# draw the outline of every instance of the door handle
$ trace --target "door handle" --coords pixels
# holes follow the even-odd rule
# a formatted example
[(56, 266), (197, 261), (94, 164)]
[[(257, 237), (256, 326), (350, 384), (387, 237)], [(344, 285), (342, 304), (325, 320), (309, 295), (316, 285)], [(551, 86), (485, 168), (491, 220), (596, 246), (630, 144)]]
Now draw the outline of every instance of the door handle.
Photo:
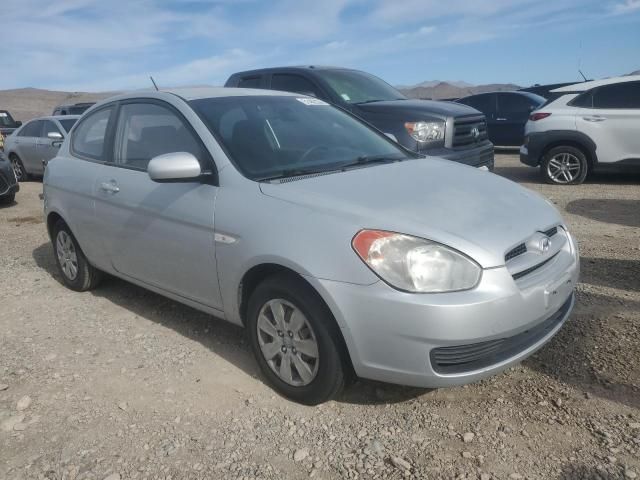
[(101, 190), (102, 190), (109, 193), (117, 193), (121, 190), (119, 188), (115, 182), (102, 182), (100, 186)]
[(587, 116), (583, 117), (584, 120), (590, 122), (601, 122), (606, 120), (606, 118), (601, 116)]
[(496, 118), (497, 121), (507, 121), (507, 118)]

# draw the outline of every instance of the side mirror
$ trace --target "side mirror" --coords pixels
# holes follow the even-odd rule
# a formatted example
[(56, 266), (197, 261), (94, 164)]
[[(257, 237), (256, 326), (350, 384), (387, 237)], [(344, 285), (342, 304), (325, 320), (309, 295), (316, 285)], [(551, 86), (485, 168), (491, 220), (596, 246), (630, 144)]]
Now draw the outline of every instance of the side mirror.
[(63, 139), (63, 135), (59, 132), (53, 131), (47, 133), (47, 137), (50, 139), (55, 140), (61, 140)]
[(149, 177), (154, 181), (159, 182), (173, 182), (193, 180), (201, 176), (202, 172), (200, 164), (193, 154), (185, 152), (176, 152), (160, 155), (150, 159), (147, 169)]
[(17, 121), (15, 122), (16, 128), (22, 126), (22, 122), (21, 121)]

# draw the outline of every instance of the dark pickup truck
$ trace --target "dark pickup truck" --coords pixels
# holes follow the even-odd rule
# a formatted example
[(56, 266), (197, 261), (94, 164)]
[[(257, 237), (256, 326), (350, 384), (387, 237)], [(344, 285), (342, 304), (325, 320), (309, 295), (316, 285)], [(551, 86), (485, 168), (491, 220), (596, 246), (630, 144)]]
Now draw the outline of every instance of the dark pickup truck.
[(4, 138), (11, 134), (15, 130), (22, 125), (22, 122), (14, 120), (10, 113), (6, 110), (0, 110), (0, 150), (3, 150), (4, 146)]
[(366, 121), (410, 150), (455, 161), (469, 165), (493, 170), (494, 162), (493, 144), (488, 140), (486, 119), (483, 114), (468, 106), (448, 102), (408, 99), (397, 90), (379, 78), (365, 72), (342, 68), (309, 66), (272, 68), (234, 73), (227, 81), (224, 87), (268, 89), (299, 93), (316, 97), (350, 112)]

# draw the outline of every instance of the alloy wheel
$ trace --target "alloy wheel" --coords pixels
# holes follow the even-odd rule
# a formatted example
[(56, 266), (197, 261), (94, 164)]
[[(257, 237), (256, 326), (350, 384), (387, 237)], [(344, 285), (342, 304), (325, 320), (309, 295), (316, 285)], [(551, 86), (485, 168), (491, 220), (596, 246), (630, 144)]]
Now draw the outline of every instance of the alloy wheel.
[(22, 181), (24, 177), (23, 178), (24, 173), (22, 165), (19, 159), (18, 159), (14, 156), (15, 157), (11, 157), (11, 163), (15, 176), (18, 181)]
[(547, 167), (547, 174), (554, 182), (562, 184), (572, 183), (580, 174), (581, 166), (580, 158), (571, 153), (559, 153), (549, 160)]
[(258, 342), (263, 356), (270, 368), (281, 380), (290, 385), (299, 387), (307, 385), (313, 381), (317, 374), (319, 363), (319, 352), (317, 340), (310, 323), (302, 311), (290, 302), (283, 299), (272, 299), (263, 305), (258, 315), (257, 326)]
[(56, 243), (56, 252), (62, 271), (69, 281), (73, 281), (76, 279), (78, 272), (78, 260), (74, 244), (69, 234), (65, 230), (60, 230), (57, 236)]

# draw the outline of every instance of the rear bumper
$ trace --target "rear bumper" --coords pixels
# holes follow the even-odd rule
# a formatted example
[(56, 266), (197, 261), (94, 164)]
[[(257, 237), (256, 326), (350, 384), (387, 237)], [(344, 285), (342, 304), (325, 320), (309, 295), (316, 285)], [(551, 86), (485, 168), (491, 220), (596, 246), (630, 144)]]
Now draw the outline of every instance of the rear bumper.
[(492, 172), (494, 168), (494, 146), (490, 141), (486, 140), (470, 148), (460, 149), (452, 149), (444, 148), (422, 152), (428, 155), (443, 158), (479, 168), (484, 166)]

